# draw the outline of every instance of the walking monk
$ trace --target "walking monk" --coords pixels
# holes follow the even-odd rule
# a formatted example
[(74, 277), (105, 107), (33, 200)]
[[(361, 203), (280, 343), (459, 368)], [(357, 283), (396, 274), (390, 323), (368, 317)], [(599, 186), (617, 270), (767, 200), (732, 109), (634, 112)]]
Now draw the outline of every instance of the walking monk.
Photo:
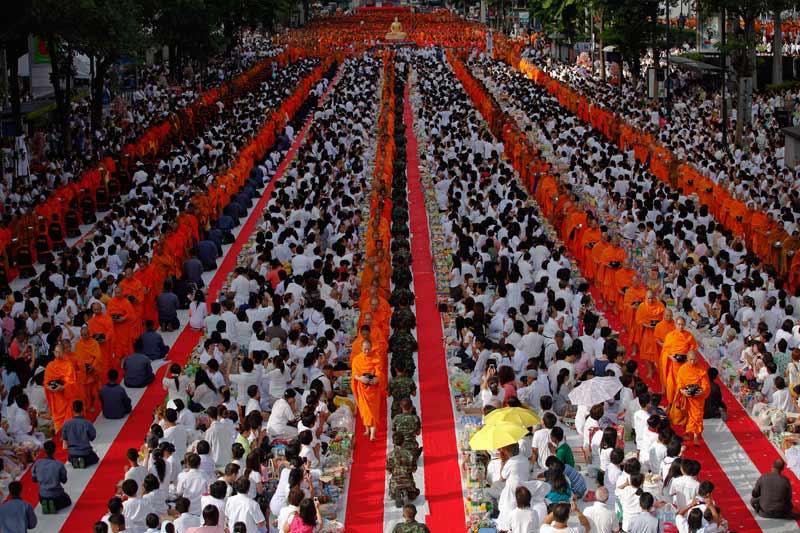
[(655, 364), (658, 359), (658, 347), (656, 343), (655, 329), (664, 316), (665, 310), (663, 303), (656, 299), (652, 289), (646, 292), (645, 300), (636, 308), (634, 337), (638, 338), (639, 354), (641, 360), (645, 363), (646, 371), (646, 379), (652, 379), (654, 372)]
[(87, 321), (90, 335), (98, 342), (103, 359), (103, 367), (109, 369), (113, 367), (118, 369), (118, 365), (114, 365), (113, 346), (114, 348), (114, 324), (109, 314), (103, 312), (103, 306), (98, 302), (94, 302), (91, 307), (92, 315)]
[(685, 330), (685, 319), (679, 316), (675, 321), (675, 329), (666, 335), (661, 355), (659, 368), (664, 377), (662, 383), (668, 403), (672, 405), (676, 392), (676, 382), (678, 370), (685, 361), (684, 357), (697, 350), (698, 346), (696, 341), (691, 333)]
[(363, 340), (361, 344), (361, 351), (354, 356), (351, 362), (351, 369), (353, 378), (352, 387), (357, 404), (357, 410), (365, 427), (364, 435), (369, 435), (370, 440), (374, 442), (379, 418), (382, 412), (382, 402), (386, 394), (386, 377), (383, 371), (383, 363), (379, 355), (375, 353), (369, 341)]
[(103, 378), (106, 373), (105, 365), (100, 345), (90, 334), (89, 325), (84, 325), (81, 329), (80, 338), (76, 343), (74, 355), (76, 359), (85, 370), (86, 378), (84, 384), (84, 397), (89, 407), (89, 412), (93, 413), (99, 405), (99, 390), (103, 383)]
[(75, 369), (73, 363), (66, 359), (61, 343), (54, 346), (54, 359), (45, 367), (44, 380), (45, 394), (47, 399), (55, 430), (59, 431), (71, 413), (72, 401), (80, 398), (76, 393), (79, 387), (76, 381)]
[(697, 351), (688, 352), (686, 363), (681, 366), (677, 373), (676, 382), (676, 389), (678, 393), (670, 411), (670, 419), (673, 424), (685, 426), (686, 433), (693, 436), (693, 441), (697, 446), (699, 437), (703, 431), (703, 420), (705, 399), (710, 394), (710, 384), (707, 371), (697, 363), (698, 357)]
[(118, 368), (120, 360), (130, 355), (133, 351), (133, 343), (137, 337), (136, 334), (138, 319), (134, 308), (129, 300), (122, 294), (122, 290), (118, 285), (114, 292), (114, 297), (110, 299), (107, 305), (107, 312), (111, 317), (114, 327), (114, 345), (113, 349), (114, 353), (113, 367)]

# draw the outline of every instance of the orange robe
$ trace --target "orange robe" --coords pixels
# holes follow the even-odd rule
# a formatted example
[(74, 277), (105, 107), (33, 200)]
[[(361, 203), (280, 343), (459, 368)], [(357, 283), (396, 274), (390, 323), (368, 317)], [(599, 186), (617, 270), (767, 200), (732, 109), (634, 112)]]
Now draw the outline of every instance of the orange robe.
[(703, 432), (704, 401), (710, 392), (710, 383), (705, 369), (700, 364), (682, 364), (676, 375), (676, 392), (692, 384), (699, 385), (702, 390), (698, 395), (690, 397), (677, 393), (675, 402), (670, 412), (670, 419), (674, 425), (683, 425), (688, 433), (699, 435)]
[[(70, 416), (72, 409), (71, 405), (73, 401), (80, 398), (82, 392), (76, 380), (75, 367), (71, 361), (65, 358), (52, 360), (46, 367), (44, 377), (45, 393), (54, 425), (56, 431), (60, 430), (64, 423)], [(60, 391), (51, 391), (47, 385), (53, 381), (59, 381), (64, 384), (64, 389)]]
[(353, 377), (367, 374), (371, 374), (377, 377), (379, 384), (368, 386), (355, 379), (352, 380), (353, 393), (357, 403), (357, 409), (364, 425), (372, 427), (377, 425), (382, 413), (382, 402), (385, 396), (386, 382), (386, 375), (383, 369), (383, 362), (374, 349), (370, 353), (358, 352), (351, 362), (351, 368)]
[(135, 277), (131, 279), (124, 278), (119, 284), (122, 294), (126, 297), (135, 299), (131, 303), (136, 315), (136, 319), (134, 325), (135, 338), (139, 336), (143, 330), (142, 320), (144, 315), (145, 293), (145, 286)]
[(637, 330), (635, 317), (638, 306), (646, 299), (647, 289), (642, 286), (637, 287), (629, 287), (625, 292), (621, 305), (622, 311), (620, 317), (625, 327), (632, 333), (632, 339), (634, 343), (638, 345), (639, 339), (639, 335)]
[(691, 333), (685, 330), (681, 331), (673, 330), (666, 335), (660, 358), (659, 370), (662, 378), (662, 382), (668, 403), (672, 403), (675, 397), (676, 385), (676, 377), (680, 367), (683, 366), (675, 362), (671, 357), (676, 354), (688, 354), (689, 351), (696, 350), (698, 346), (696, 341)]
[(87, 322), (90, 333), (93, 337), (97, 335), (103, 335), (104, 339), (102, 342), (98, 341), (104, 363), (103, 367), (110, 370), (114, 357), (114, 325), (109, 314), (93, 315)]
[(655, 328), (650, 325), (655, 321), (661, 321), (666, 307), (657, 299), (652, 305), (645, 300), (638, 307), (635, 314), (636, 332), (638, 336), (639, 355), (642, 360), (649, 361), (655, 363), (658, 359), (658, 351), (655, 334)]
[(608, 245), (599, 256), (598, 267), (595, 278), (596, 282), (602, 293), (613, 289), (614, 277), (617, 269), (610, 266), (613, 263), (618, 263), (621, 265), (625, 262), (626, 254), (623, 249), (612, 245)]
[(99, 406), (99, 391), (102, 385), (106, 375), (106, 370), (104, 360), (99, 343), (95, 340), (91, 338), (87, 340), (80, 339), (76, 342), (75, 351), (75, 358), (81, 362), (86, 373), (86, 379), (84, 383), (85, 397), (90, 408)]
[(585, 274), (589, 280), (597, 280), (599, 270), (601, 263), (602, 256), (604, 255), (606, 249), (611, 248), (610, 244), (603, 240), (598, 240), (593, 247), (587, 252)]
[(612, 306), (618, 309), (621, 309), (621, 302), (623, 302), (628, 290), (623, 295), (623, 291), (632, 285), (633, 281), (637, 274), (635, 270), (623, 267), (617, 270), (614, 274), (614, 281), (612, 287), (604, 297)]
[(138, 328), (136, 321), (137, 317), (136, 313), (131, 303), (124, 297), (115, 297), (110, 299), (107, 305), (107, 313), (113, 319), (116, 314), (124, 320), (120, 322), (114, 321), (114, 358), (112, 362), (115, 369), (118, 368), (120, 360), (129, 355), (133, 352), (133, 344), (137, 336), (136, 332)]
[(586, 228), (578, 239), (575, 251), (575, 257), (582, 264), (587, 262), (587, 258), (591, 251), (590, 247), (601, 240), (602, 234), (600, 228)]

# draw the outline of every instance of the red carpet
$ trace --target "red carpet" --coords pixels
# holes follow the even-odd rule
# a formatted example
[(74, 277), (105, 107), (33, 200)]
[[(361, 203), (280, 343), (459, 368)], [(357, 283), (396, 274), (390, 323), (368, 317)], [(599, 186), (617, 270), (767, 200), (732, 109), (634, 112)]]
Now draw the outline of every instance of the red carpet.
[[(89, 483), (80, 497), (69, 510), (70, 514), (61, 530), (85, 531), (87, 524), (93, 523), (106, 512), (107, 500), (113, 496), (113, 484), (124, 476), (123, 468), (127, 461), (125, 455), (129, 448), (139, 448), (143, 442), (147, 429), (151, 423), (153, 412), (164, 400), (166, 394), (160, 382), (169, 365), (163, 365), (127, 420), (105, 456), (96, 469)], [(278, 180), (283, 174), (294, 157), (307, 132), (311, 122), (310, 117), (303, 128), (296, 136), (289, 151), (244, 224), (236, 240), (228, 251), (208, 287), (207, 301), (215, 301), (217, 293), (222, 287), (229, 273), (235, 268), (238, 256), (257, 224)], [(184, 365), (200, 338), (200, 332), (185, 327), (168, 354), (169, 361)]]
[[(387, 428), (385, 416), (380, 419), (375, 441), (371, 442), (363, 435), (364, 427), (360, 419), (357, 415), (355, 445), (348, 489), (346, 516), (345, 517), (346, 531), (358, 533), (376, 533), (383, 532), (384, 510), (384, 498), (386, 478)], [(381, 413), (387, 413), (385, 401)]]
[(424, 195), (420, 176), (417, 140), (413, 128), (413, 115), (407, 86), (405, 97), (404, 121), (406, 125), (409, 215), (411, 228), (414, 286), (416, 301), (419, 375), (425, 486), (424, 493), (431, 513), (427, 516), (427, 524), (433, 532), (460, 531), (466, 525), (465, 511), (456, 441), (454, 416), (444, 349), (442, 324), (437, 305), (437, 292)]

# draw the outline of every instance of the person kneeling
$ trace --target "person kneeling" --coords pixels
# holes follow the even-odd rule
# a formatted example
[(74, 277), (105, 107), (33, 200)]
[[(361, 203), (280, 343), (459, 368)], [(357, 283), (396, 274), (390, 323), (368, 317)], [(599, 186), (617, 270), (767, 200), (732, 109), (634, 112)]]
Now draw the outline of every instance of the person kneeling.
[(99, 461), (98, 457), (92, 448), (91, 443), (96, 437), (96, 431), (92, 423), (87, 420), (83, 417), (83, 403), (80, 399), (73, 402), (73, 418), (67, 421), (62, 428), (62, 438), (64, 448), (68, 450), (68, 457), (71, 464), (76, 468), (84, 468), (95, 464)]
[(420, 492), (415, 485), (413, 474), (416, 470), (416, 459), (412, 453), (403, 447), (404, 439), (403, 435), (399, 433), (393, 433), (393, 439), (394, 448), (387, 456), (386, 470), (390, 473), (389, 493), (391, 498), (395, 500), (397, 506), (401, 507), (408, 501), (412, 501), (417, 498)]

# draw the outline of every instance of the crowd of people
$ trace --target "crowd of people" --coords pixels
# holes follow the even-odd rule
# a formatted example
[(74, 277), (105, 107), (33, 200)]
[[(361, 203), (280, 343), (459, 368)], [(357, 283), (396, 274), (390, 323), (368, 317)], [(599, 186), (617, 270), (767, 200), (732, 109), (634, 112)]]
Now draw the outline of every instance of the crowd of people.
[[(593, 198), (593, 209), (587, 224), (601, 229), (597, 239), (603, 235), (632, 256), (635, 247), (643, 250), (633, 267), (648, 286), (644, 287), (631, 278), (607, 278), (598, 282), (606, 299), (617, 305), (632, 331), (646, 326), (645, 319), (661, 319), (636, 310), (644, 300), (643, 294), (622, 300), (619, 292), (627, 286), (651, 291), (652, 297), (674, 300), (677, 316), (700, 333), (706, 356), (719, 368), (728, 369), (729, 385), (744, 379), (749, 388), (757, 390), (770, 407), (788, 413), (795, 412), (794, 392), (797, 381), (794, 362), (799, 356), (798, 297), (786, 293), (783, 280), (750, 253), (743, 243), (711, 216), (706, 207), (672, 189), (636, 163), (631, 152), (623, 154), (599, 134), (560, 107), (556, 99), (509, 67), (499, 62), (484, 62), (484, 80), (497, 80), (495, 89), (526, 132), (529, 139), (556, 168), (563, 169), (562, 182), (584, 198)], [(638, 345), (643, 360), (656, 364), (659, 360), (658, 347), (645, 337)], [(564, 232), (582, 231), (577, 225), (565, 223)], [(653, 274), (654, 265), (659, 265), (658, 275)]]
[[(68, 156), (63, 153), (59, 133), (54, 129), (36, 131), (27, 140), (27, 147), (29, 174), (19, 176), (13, 158), (9, 158), (0, 181), (0, 196), (3, 200), (0, 210), (0, 218), (5, 226), (13, 218), (27, 213), (46, 199), (54, 189), (77, 180), (83, 172), (95, 166), (106, 156), (118, 157), (126, 144), (136, 141), (149, 127), (168, 118), (170, 114), (188, 106), (205, 91), (220, 84), (251, 67), (256, 61), (268, 57), (274, 57), (283, 51), (283, 47), (272, 45), (270, 36), (255, 32), (247, 32), (230, 57), (216, 59), (197, 72), (188, 64), (179, 74), (180, 83), (170, 83), (167, 67), (162, 64), (146, 66), (138, 73), (129, 100), (105, 90), (109, 101), (100, 129), (93, 131), (90, 122), (90, 107), (88, 99), (79, 99), (72, 103), (70, 128), (72, 145)], [(127, 80), (117, 79), (117, 85), (125, 84)], [(121, 78), (126, 76), (121, 71), (117, 76)]]
[(752, 117), (745, 123), (741, 149), (733, 144), (737, 118), (736, 105), (729, 108), (728, 147), (722, 140), (721, 94), (717, 86), (701, 76), (675, 72), (672, 76), (671, 105), (668, 111), (666, 98), (656, 104), (646, 97), (644, 82), (623, 84), (622, 88), (602, 80), (587, 69), (553, 60), (540, 49), (531, 48), (523, 52), (523, 56), (532, 59), (549, 74), (590, 98), (592, 102), (619, 114), (633, 126), (651, 135), (670, 149), (680, 160), (687, 161), (753, 210), (763, 212), (783, 226), (789, 235), (796, 234), (798, 217), (800, 213), (800, 196), (796, 171), (785, 164), (784, 136), (778, 117), (778, 110), (786, 110), (793, 125), (800, 124), (800, 94), (794, 89), (757, 92), (753, 94)]
[[(345, 59), (321, 108), (313, 112), (313, 122), (297, 155), (276, 185), (251, 242), (254, 246), (239, 256), (238, 265), (222, 298), (208, 308), (201, 298), (194, 299), (192, 316), (206, 334), (199, 357), (185, 369), (173, 364), (163, 382), (168, 404), (156, 414), (141, 450), (129, 449), (129, 465), (102, 521), (112, 527), (124, 520), (126, 531), (174, 530), (191, 532), (193, 527), (226, 527), (228, 531), (317, 531), (324, 523), (320, 507), (331, 500), (320, 477), (330, 446), (337, 445), (327, 430), (341, 418), (352, 420), (352, 403), (343, 392), (341, 377), (348, 370), (349, 344), (358, 294), (357, 280), (364, 253), (362, 208), (370, 192), (369, 170), (375, 151), (374, 135), (378, 92), (362, 89), (380, 87), (382, 63), (378, 56), (368, 55)], [(331, 80), (325, 79), (312, 92), (321, 97)]]

